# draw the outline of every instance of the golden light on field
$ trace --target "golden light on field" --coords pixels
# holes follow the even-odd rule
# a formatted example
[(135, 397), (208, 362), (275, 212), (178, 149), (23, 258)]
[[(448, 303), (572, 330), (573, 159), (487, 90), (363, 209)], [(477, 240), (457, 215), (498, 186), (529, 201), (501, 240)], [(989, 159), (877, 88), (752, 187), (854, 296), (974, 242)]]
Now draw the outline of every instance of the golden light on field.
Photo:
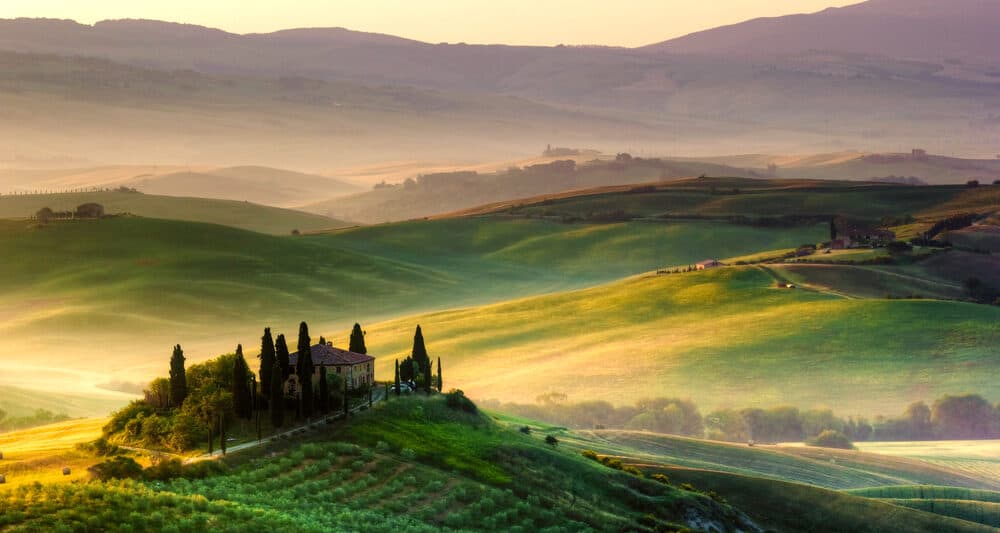
[(92, 23), (103, 19), (136, 18), (156, 19), (205, 25), (240, 33), (266, 32), (295, 27), (343, 27), (363, 31), (391, 34), (431, 42), (459, 42), (552, 45), (563, 43), (641, 46), (716, 26), (735, 23), (751, 18), (817, 11), (827, 7), (848, 5), (856, 2), (841, 0), (727, 0), (723, 2), (703, 2), (696, 0), (627, 0), (619, 2), (600, 0), (554, 0), (541, 3), (527, 0), (496, 2), (485, 0), (467, 0), (460, 2), (449, 0), (301, 0), (284, 2), (223, 0), (208, 2), (189, 0), (135, 2), (126, 0), (79, 2), (75, 0), (15, 0), (0, 6), (0, 17), (40, 17), (71, 18), (84, 23)]

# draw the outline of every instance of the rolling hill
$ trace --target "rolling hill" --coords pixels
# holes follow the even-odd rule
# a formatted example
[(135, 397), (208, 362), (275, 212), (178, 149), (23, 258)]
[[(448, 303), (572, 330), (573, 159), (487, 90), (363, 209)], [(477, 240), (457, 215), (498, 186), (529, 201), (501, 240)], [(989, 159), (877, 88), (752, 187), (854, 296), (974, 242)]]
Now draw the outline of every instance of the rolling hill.
[(33, 217), (38, 210), (48, 207), (56, 211), (74, 210), (78, 205), (90, 202), (100, 203), (108, 214), (126, 213), (139, 216), (223, 225), (267, 234), (288, 235), (294, 230), (311, 231), (348, 227), (345, 222), (303, 212), (261, 205), (240, 201), (150, 195), (132, 192), (106, 191), (97, 192), (9, 195), (0, 196), (0, 219)]
[[(776, 290), (772, 276), (754, 267), (734, 267), (713, 271), (642, 277), (585, 290), (536, 297), (487, 306), (429, 314), (368, 326), (372, 353), (399, 354), (407, 350), (407, 331), (420, 322), (431, 353), (441, 354), (448, 363), (450, 378), (475, 397), (515, 401), (554, 391), (567, 394), (571, 401), (606, 400), (613, 402), (668, 395), (692, 399), (703, 410), (725, 407), (792, 405), (803, 407), (827, 406), (838, 412), (868, 415), (899, 413), (911, 402), (951, 393), (976, 391), (993, 398), (1000, 394), (987, 370), (997, 363), (991, 346), (998, 341), (1000, 308), (963, 303), (925, 300), (848, 299), (824, 292)], [(392, 360), (384, 357), (378, 363), (378, 373), (391, 372)]]
[[(78, 483), (87, 464), (102, 460), (72, 446), (74, 440), (91, 439), (100, 421), (80, 421), (16, 434), (9, 480), (16, 488), (0, 490), (0, 525), (12, 531), (47, 529), (59, 525), (117, 530), (169, 527), (235, 529), (262, 526), (272, 530), (324, 531), (333, 528), (384, 528), (414, 531), (505, 529), (516, 531), (656, 531), (683, 528), (740, 530), (881, 531), (891, 526), (909, 531), (983, 532), (992, 530), (969, 519), (918, 511), (868, 496), (905, 495), (905, 488), (888, 484), (894, 479), (944, 479), (976, 485), (973, 479), (915, 461), (894, 461), (886, 467), (870, 456), (850, 466), (803, 459), (776, 449), (757, 449), (651, 434), (617, 440), (615, 433), (571, 431), (490, 413), (468, 413), (447, 408), (443, 397), (414, 396), (395, 399), (341, 422), (310, 424), (289, 439), (275, 439), (261, 447), (231, 454), (218, 462), (183, 466), (174, 478)], [(753, 477), (710, 469), (681, 467), (667, 449), (697, 454), (701, 465), (727, 465), (730, 460), (747, 462), (763, 476)], [(801, 476), (807, 473), (868, 487), (862, 492), (838, 492), (804, 482), (782, 481), (780, 475)], [(609, 454), (638, 469), (621, 472), (581, 456), (583, 448)], [(984, 491), (938, 487), (936, 494), (989, 494)], [(39, 448), (32, 437), (55, 437), (51, 446)], [(60, 465), (73, 464), (72, 476), (58, 476)], [(556, 445), (546, 444), (546, 437), (556, 437)], [(667, 472), (669, 481), (652, 476)], [(527, 424), (531, 432), (516, 431)]]
[(458, 216), (504, 212), (519, 215), (563, 216), (586, 219), (589, 215), (620, 211), (636, 216), (679, 215), (717, 216), (728, 215), (767, 216), (840, 214), (865, 217), (912, 214), (945, 204), (950, 199), (968, 204), (968, 209), (995, 210), (995, 188), (968, 191), (964, 185), (968, 177), (980, 175), (982, 184), (991, 184), (993, 175), (1000, 175), (1000, 162), (951, 159), (933, 169), (919, 162), (907, 169), (934, 183), (949, 184), (932, 187), (908, 187), (875, 181), (902, 168), (881, 169), (880, 156), (894, 161), (897, 156), (872, 155), (832, 165), (790, 167), (779, 170), (780, 177), (770, 177), (767, 168), (738, 168), (720, 163), (728, 158), (701, 160), (688, 159), (636, 158), (624, 160), (593, 159), (579, 163), (568, 160), (555, 160), (488, 173), (470, 171), (426, 174), (410, 181), (344, 197), (305, 205), (299, 209), (327, 216), (374, 223), (443, 215)]
[[(233, 349), (238, 341), (252, 347), (265, 325), (287, 333), (302, 319), (319, 329), (335, 330), (357, 321), (364, 323), (426, 311), (482, 304), (522, 296), (591, 285), (654, 269), (665, 262), (691, 263), (707, 255), (788, 247), (818, 239), (823, 229), (810, 226), (784, 231), (696, 222), (671, 225), (631, 224), (584, 226), (532, 221), (448, 220), (367, 227), (299, 237), (277, 237), (200, 223), (128, 217), (31, 227), (25, 221), (0, 221), (0, 249), (15, 251), (19, 260), (0, 263), (0, 314), (15, 333), (3, 340), (5, 352), (24, 355), (4, 359), (3, 378), (18, 383), (30, 379), (38, 354), (59, 355), (71, 343), (77, 356), (61, 380), (72, 389), (111, 380), (144, 382), (164, 365), (163, 350), (181, 342), (193, 361)], [(133, 340), (140, 334), (148, 346), (137, 350)]]
[(993, 2), (981, 0), (962, 0), (946, 3), (929, 0), (872, 0), (841, 8), (830, 8), (817, 13), (757, 19), (734, 25), (704, 31), (646, 47), (649, 51), (684, 54), (767, 57), (798, 54), (813, 51), (830, 51), (928, 61), (942, 62), (947, 60), (998, 65), (1000, 41), (992, 27), (1000, 17), (1000, 8)]

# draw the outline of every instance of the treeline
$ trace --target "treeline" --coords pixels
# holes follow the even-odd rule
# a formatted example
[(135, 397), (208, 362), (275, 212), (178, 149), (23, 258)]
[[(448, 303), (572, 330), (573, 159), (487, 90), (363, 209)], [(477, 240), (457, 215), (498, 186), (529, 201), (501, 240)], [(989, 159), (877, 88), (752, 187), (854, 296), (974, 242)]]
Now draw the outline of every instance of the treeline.
[(479, 402), (485, 407), (572, 428), (645, 430), (663, 433), (734, 442), (799, 442), (814, 439), (827, 431), (839, 434), (852, 441), (939, 440), (955, 440), (1000, 438), (1000, 403), (994, 405), (979, 395), (944, 396), (929, 405), (922, 401), (911, 404), (900, 416), (886, 418), (840, 417), (830, 409), (801, 410), (795, 407), (783, 406), (770, 408), (720, 409), (702, 416), (693, 401), (674, 398), (643, 399), (633, 405), (616, 406), (604, 401), (568, 403), (564, 394), (550, 393), (537, 398), (535, 404), (502, 403), (494, 401)]
[(28, 428), (69, 420), (69, 416), (65, 414), (59, 414), (43, 409), (37, 409), (33, 414), (24, 416), (10, 416), (2, 409), (0, 409), (0, 432), (5, 432)]
[[(312, 363), (311, 342), (307, 323), (301, 322), (297, 345), (298, 367), (291, 367), (289, 349), (283, 333), (273, 338), (269, 327), (265, 329), (261, 341), (260, 364), (258, 374), (251, 370), (243, 354), (242, 345), (238, 345), (235, 352), (188, 367), (181, 345), (175, 346), (171, 356), (169, 377), (155, 378), (144, 392), (144, 399), (134, 401), (115, 413), (103, 429), (104, 438), (113, 443), (183, 451), (194, 448), (198, 442), (207, 442), (210, 453), (217, 438), (221, 449), (225, 451), (227, 430), (236, 422), (244, 426), (252, 422), (260, 437), (262, 420), (266, 416), (272, 429), (283, 427), (286, 417), (305, 418), (327, 414), (348, 405), (347, 381), (334, 374), (327, 374), (325, 366), (315, 373)], [(312, 377), (300, 380), (298, 394), (292, 397), (284, 385), (292, 374)], [(364, 336), (359, 325), (355, 325), (350, 347), (365, 351), (363, 339), (354, 339), (355, 333)]]

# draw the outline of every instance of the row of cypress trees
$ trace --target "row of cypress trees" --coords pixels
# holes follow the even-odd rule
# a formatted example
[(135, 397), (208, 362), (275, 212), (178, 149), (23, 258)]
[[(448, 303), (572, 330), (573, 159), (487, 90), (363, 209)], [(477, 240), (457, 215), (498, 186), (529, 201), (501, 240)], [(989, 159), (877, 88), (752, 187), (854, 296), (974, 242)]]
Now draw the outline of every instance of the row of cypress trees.
[(436, 380), (432, 370), (432, 364), (426, 349), (421, 327), (417, 324), (411, 355), (403, 361), (402, 368), (399, 360), (395, 360), (395, 392), (398, 397), (401, 393), (400, 386), (401, 380), (410, 381), (419, 377), (423, 378), (419, 386), (428, 394), (435, 387), (439, 392), (443, 391), (443, 380), (441, 372), (441, 358), (437, 357), (437, 371)]

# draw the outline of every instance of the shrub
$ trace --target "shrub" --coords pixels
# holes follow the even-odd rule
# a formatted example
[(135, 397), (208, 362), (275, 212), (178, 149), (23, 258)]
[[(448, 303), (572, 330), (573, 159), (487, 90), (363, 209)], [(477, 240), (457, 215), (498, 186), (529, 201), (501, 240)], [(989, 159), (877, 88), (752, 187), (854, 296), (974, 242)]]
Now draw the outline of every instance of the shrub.
[(531, 428), (528, 426), (523, 426), (518, 430), (522, 433), (528, 435), (530, 435), (531, 431)]
[(840, 431), (832, 430), (825, 430), (815, 437), (807, 440), (806, 443), (810, 446), (845, 449), (853, 449), (854, 447), (849, 438)]
[(130, 457), (118, 456), (103, 462), (89, 467), (88, 470), (93, 478), (101, 481), (105, 481), (113, 479), (137, 479), (142, 475), (143, 471), (142, 467)]
[(622, 471), (628, 474), (639, 477), (643, 477), (643, 473), (640, 469), (636, 467), (631, 465), (627, 465), (622, 468)]
[(583, 450), (581, 453), (582, 456), (589, 459), (600, 462), (600, 459), (597, 453), (591, 450)]
[(661, 473), (658, 473), (651, 476), (651, 479), (661, 484), (666, 485), (670, 485), (669, 477)]
[(474, 403), (465, 396), (464, 392), (458, 389), (453, 389), (445, 395), (446, 399), (446, 404), (449, 408), (464, 411), (470, 413), (476, 413), (477, 409)]
[(559, 441), (555, 436), (551, 435), (547, 435), (545, 438), (545, 443), (554, 446), (558, 445)]
[(164, 481), (176, 478), (182, 476), (182, 464), (180, 460), (175, 458), (161, 460), (156, 462), (151, 466), (143, 470), (142, 474), (144, 479), (149, 480), (155, 480)]

